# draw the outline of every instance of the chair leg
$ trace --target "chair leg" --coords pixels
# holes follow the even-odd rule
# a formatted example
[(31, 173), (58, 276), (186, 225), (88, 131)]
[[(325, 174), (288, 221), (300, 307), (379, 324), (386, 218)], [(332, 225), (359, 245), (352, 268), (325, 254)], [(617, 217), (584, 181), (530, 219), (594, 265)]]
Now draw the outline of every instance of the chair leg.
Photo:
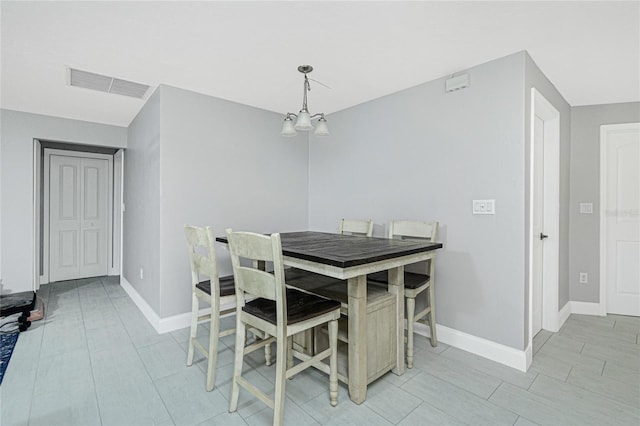
[(287, 369), (291, 369), (294, 365), (293, 352), (293, 336), (289, 336), (287, 339)]
[(414, 338), (413, 333), (414, 327), (415, 305), (415, 299), (411, 297), (406, 297), (407, 317), (407, 355), (407, 368), (413, 368), (414, 348)]
[(212, 306), (210, 326), (210, 330), (208, 354), (206, 390), (209, 391), (213, 390), (215, 383), (216, 368), (217, 360), (219, 336), (220, 319), (219, 314), (219, 306)]
[[(267, 344), (264, 348), (265, 358), (265, 365), (269, 367), (272, 363), (271, 358), (272, 358), (271, 353), (271, 344)], [(271, 337), (267, 334), (263, 332), (262, 334), (258, 334), (258, 332), (254, 330), (252, 333), (254, 337), (254, 340), (260, 339), (265, 340)]]
[(241, 376), (243, 365), (244, 351), (246, 336), (246, 331), (245, 324), (240, 320), (238, 315), (236, 330), (235, 355), (234, 360), (234, 366), (229, 412), (234, 412), (237, 410), (239, 394), (239, 386), (237, 379)]
[(286, 376), (287, 354), (287, 348), (288, 344), (285, 336), (276, 340), (276, 366), (275, 387), (274, 410), (274, 415), (273, 426), (282, 425), (284, 413), (285, 393)]
[(328, 326), (329, 336), (329, 343), (331, 348), (330, 363), (329, 388), (330, 388), (330, 402), (332, 406), (337, 406), (338, 388), (337, 365), (337, 347), (338, 321), (334, 320), (329, 322)]
[[(271, 362), (272, 356), (271, 345), (270, 343), (266, 345), (265, 346), (264, 350), (265, 352), (265, 361), (266, 366), (271, 366), (272, 364), (272, 360)], [(265, 338), (269, 338), (269, 336), (265, 336)]]
[(428, 300), (430, 311), (428, 315), (431, 335), (431, 343), (432, 347), (436, 347), (438, 344), (436, 330), (435, 314), (434, 291), (434, 287), (433, 283), (429, 286), (428, 293)]
[(199, 310), (199, 302), (198, 298), (195, 293), (192, 293), (192, 311), (190, 333), (188, 347), (187, 366), (191, 366), (193, 362), (194, 354), (194, 341), (197, 335), (198, 318)]

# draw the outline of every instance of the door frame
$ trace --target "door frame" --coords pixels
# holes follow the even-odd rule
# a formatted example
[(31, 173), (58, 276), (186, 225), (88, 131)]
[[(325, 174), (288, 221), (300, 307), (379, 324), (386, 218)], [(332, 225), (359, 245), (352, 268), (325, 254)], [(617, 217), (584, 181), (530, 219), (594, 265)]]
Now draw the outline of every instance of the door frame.
[(608, 134), (614, 131), (622, 131), (636, 129), (640, 128), (640, 123), (636, 122), (630, 123), (612, 124), (600, 125), (600, 200), (599, 198), (600, 205), (599, 211), (600, 217), (600, 223), (599, 264), (600, 271), (599, 276), (599, 296), (598, 311), (601, 316), (607, 316), (606, 292), (607, 294), (606, 277), (607, 268), (606, 259), (606, 241), (607, 231), (605, 211), (606, 209), (606, 187), (607, 179), (606, 181), (607, 169), (606, 144)]
[(123, 199), (123, 189), (124, 149), (119, 149), (113, 156), (113, 191), (112, 196), (113, 204), (112, 208), (113, 214), (112, 219), (113, 227), (112, 242), (113, 242), (111, 251), (112, 255), (111, 261), (108, 268), (110, 276), (116, 276), (120, 275), (122, 260), (122, 243)]
[[(116, 202), (121, 202), (122, 184), (122, 157), (119, 164), (119, 173), (115, 173), (114, 162), (114, 155), (97, 153), (86, 151), (78, 151), (63, 149), (45, 148), (41, 156), (41, 141), (36, 139), (34, 143), (34, 248), (34, 291), (40, 288), (40, 284), (49, 283), (49, 168), (49, 162), (51, 154), (74, 157), (107, 159), (109, 163), (108, 192), (107, 220), (108, 224), (107, 271), (108, 275), (120, 275), (121, 249), (114, 249), (114, 244), (121, 245), (121, 234), (122, 230), (121, 221), (121, 209), (119, 203), (116, 207)], [(42, 216), (40, 213), (42, 204)], [(42, 250), (42, 257), (39, 251)], [(42, 248), (40, 243), (42, 238)]]
[(545, 242), (542, 261), (543, 268), (542, 299), (542, 328), (554, 332), (558, 331), (560, 327), (559, 302), (559, 279), (560, 193), (559, 187), (560, 171), (560, 112), (535, 88), (531, 88), (530, 142), (529, 153), (530, 162), (529, 167), (529, 263), (530, 267), (528, 276), (529, 286), (529, 346), (533, 339), (532, 331), (533, 327), (533, 259), (534, 253), (533, 246), (534, 238), (540, 238), (534, 234), (533, 221), (535, 209), (533, 197), (535, 180), (534, 145), (535, 117), (540, 117), (544, 122), (544, 193), (543, 198), (544, 206), (543, 215), (544, 231), (549, 237)]

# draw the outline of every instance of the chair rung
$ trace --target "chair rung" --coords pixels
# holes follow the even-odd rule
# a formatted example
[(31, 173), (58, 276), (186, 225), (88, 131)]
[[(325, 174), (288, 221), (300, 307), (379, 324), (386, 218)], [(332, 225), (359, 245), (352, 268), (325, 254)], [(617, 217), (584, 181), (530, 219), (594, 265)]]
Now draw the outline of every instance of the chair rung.
[(409, 298), (415, 298), (420, 294), (429, 288), (431, 284), (430, 285), (430, 281), (428, 284), (422, 286), (415, 289), (409, 289), (405, 288), (405, 296)]
[(219, 337), (224, 337), (235, 333), (236, 329), (234, 328), (225, 330), (219, 332)]
[(254, 335), (254, 337), (259, 337), (260, 339), (264, 339), (268, 337), (266, 336), (270, 336), (265, 332), (264, 331), (251, 327), (249, 327), (246, 329)]
[[(302, 361), (302, 362), (287, 370), (286, 374), (286, 378), (289, 379), (303, 370), (311, 366), (315, 366), (316, 364), (320, 364), (322, 359), (328, 358), (331, 354), (331, 348), (330, 348), (314, 356)], [(300, 360), (299, 354), (294, 351), (294, 355)]]
[(203, 355), (208, 358), (209, 354), (207, 349), (195, 338), (192, 338), (192, 343), (197, 350)]
[(414, 316), (414, 322), (417, 322), (432, 311), (430, 307), (427, 307), (427, 308), (415, 315)]
[(240, 376), (236, 378), (238, 384), (246, 389), (255, 396), (267, 405), (272, 409), (274, 409), (274, 401), (252, 384), (242, 377)]
[(255, 351), (256, 350), (261, 348), (268, 344), (269, 344), (275, 341), (277, 339), (274, 337), (270, 337), (270, 338), (263, 340), (258, 341), (251, 344), (247, 346), (245, 346), (243, 354), (246, 355)]
[(230, 308), (228, 308), (220, 311), (220, 317), (231, 314), (236, 312), (236, 308), (234, 307)]
[(211, 314), (205, 314), (203, 315), (199, 315), (197, 319), (197, 321), (198, 323), (206, 321), (210, 321), (211, 319)]
[(426, 325), (430, 325), (430, 323), (428, 319), (426, 318), (422, 318), (417, 320), (414, 322)]
[[(298, 351), (294, 352), (294, 356), (298, 359), (306, 363), (310, 361), (316, 357), (313, 357), (302, 352), (296, 352)], [(322, 362), (321, 362), (316, 363), (311, 365), (327, 374), (330, 374), (330, 367), (329, 365)], [(287, 378), (290, 377), (287, 373)], [(294, 369), (290, 369), (289, 371), (293, 370)]]

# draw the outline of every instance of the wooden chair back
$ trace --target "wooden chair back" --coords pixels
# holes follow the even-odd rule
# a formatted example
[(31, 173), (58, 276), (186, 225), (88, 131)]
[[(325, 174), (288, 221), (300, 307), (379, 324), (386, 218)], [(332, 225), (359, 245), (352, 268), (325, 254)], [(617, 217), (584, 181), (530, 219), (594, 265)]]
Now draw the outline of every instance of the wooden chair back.
[[(248, 232), (234, 232), (227, 228), (227, 233), (234, 274), (238, 306), (244, 306), (245, 293), (249, 295), (275, 301), (276, 302), (278, 323), (285, 324), (286, 314), (286, 291), (280, 234), (273, 234), (269, 236)], [(257, 266), (266, 262), (273, 262), (274, 273), (266, 272)], [(251, 266), (243, 266), (241, 259), (251, 262)]]
[(341, 219), (340, 223), (339, 232), (341, 234), (345, 234), (358, 235), (370, 237), (372, 236), (373, 228), (373, 219), (365, 220)]
[(204, 276), (211, 281), (212, 291), (213, 293), (214, 283), (218, 283), (218, 271), (214, 245), (215, 241), (211, 227), (198, 227), (184, 224), (184, 230), (187, 242), (189, 259), (191, 268), (192, 284), (195, 287), (199, 282), (203, 281)]
[(433, 222), (411, 221), (391, 221), (389, 228), (389, 238), (412, 239), (425, 239), (431, 241), (437, 241), (439, 224), (437, 221)]
[[(433, 241), (437, 241), (439, 224), (437, 221), (432, 222), (416, 221), (391, 221), (389, 227), (389, 239), (409, 239)], [(425, 274), (429, 274), (431, 269), (432, 261), (429, 260), (405, 266), (405, 271)]]

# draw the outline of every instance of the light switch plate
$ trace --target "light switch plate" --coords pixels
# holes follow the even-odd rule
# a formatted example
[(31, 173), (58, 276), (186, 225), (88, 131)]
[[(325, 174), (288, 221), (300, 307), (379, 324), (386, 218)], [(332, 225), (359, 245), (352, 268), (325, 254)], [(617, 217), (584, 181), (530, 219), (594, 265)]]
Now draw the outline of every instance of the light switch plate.
[(495, 200), (473, 200), (472, 207), (472, 212), (475, 216), (476, 214), (480, 215), (485, 215), (489, 214), (491, 215), (495, 214)]
[(583, 214), (592, 214), (593, 212), (593, 203), (580, 203), (579, 208), (580, 206), (580, 213)]

